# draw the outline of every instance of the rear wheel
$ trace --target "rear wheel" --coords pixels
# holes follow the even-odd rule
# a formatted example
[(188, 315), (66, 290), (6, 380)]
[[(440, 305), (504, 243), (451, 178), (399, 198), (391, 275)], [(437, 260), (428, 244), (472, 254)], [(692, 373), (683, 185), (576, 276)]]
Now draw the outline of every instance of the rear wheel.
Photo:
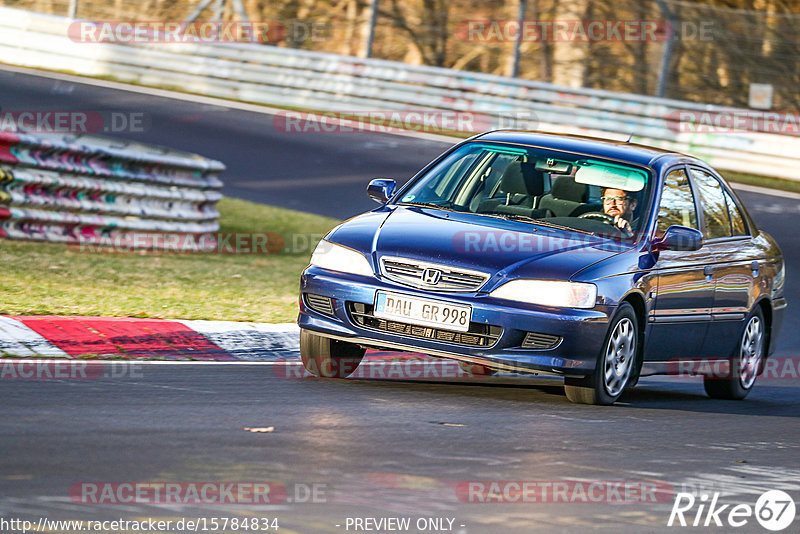
[(602, 351), (598, 358), (595, 370), (591, 375), (579, 378), (565, 377), (565, 392), (568, 399), (573, 403), (608, 405), (613, 404), (635, 380), (639, 339), (638, 324), (633, 307), (626, 302), (619, 307), (605, 340)]
[(326, 378), (345, 378), (354, 372), (365, 355), (365, 349), (354, 344), (325, 337), (313, 333), (301, 328), (300, 337), (300, 350), (302, 362), (306, 370), (314, 376)]
[(710, 397), (719, 399), (740, 400), (745, 398), (752, 388), (764, 359), (766, 335), (765, 322), (761, 310), (757, 308), (750, 315), (747, 320), (738, 347), (730, 359), (729, 372), (723, 377), (704, 376), (704, 389)]

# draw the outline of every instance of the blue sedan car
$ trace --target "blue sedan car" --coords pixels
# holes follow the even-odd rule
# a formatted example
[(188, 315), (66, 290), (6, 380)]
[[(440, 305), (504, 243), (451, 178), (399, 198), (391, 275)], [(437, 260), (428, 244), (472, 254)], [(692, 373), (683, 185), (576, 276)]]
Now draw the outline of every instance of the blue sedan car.
[(706, 392), (714, 398), (741, 399), (749, 393), (775, 343), (785, 308), (783, 255), (773, 238), (758, 229), (737, 196), (715, 170), (694, 157), (626, 143), (587, 138), (516, 131), (494, 131), (465, 140), (438, 157), (398, 190), (393, 179), (373, 179), (367, 193), (382, 206), (338, 225), (319, 244), (301, 278), (300, 301), (301, 355), (306, 369), (320, 377), (345, 377), (354, 371), (368, 347), (418, 352), (456, 360), (474, 370), (562, 374), (569, 401), (611, 405), (644, 374), (703, 374)]

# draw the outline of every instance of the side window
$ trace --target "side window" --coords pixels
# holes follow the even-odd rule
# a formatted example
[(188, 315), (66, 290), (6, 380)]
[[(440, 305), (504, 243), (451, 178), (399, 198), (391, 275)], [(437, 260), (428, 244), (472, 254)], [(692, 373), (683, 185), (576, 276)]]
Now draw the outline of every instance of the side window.
[(704, 236), (708, 239), (732, 236), (731, 223), (724, 191), (716, 178), (703, 171), (695, 169), (690, 169), (694, 181), (697, 187), (705, 220)]
[(698, 229), (697, 217), (691, 187), (686, 173), (682, 168), (671, 172), (666, 176), (659, 209), (657, 233), (661, 237), (669, 226), (678, 225)]
[(732, 236), (737, 236), (748, 235), (747, 227), (746, 226), (740, 210), (738, 206), (730, 194), (729, 195), (726, 190), (724, 193), (731, 221), (732, 231)]

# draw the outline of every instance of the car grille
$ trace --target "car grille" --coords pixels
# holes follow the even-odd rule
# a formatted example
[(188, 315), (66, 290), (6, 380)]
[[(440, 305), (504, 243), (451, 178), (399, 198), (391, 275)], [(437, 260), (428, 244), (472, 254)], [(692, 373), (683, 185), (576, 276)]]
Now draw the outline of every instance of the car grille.
[[(390, 257), (381, 257), (382, 273), (388, 278), (401, 283), (428, 290), (458, 292), (477, 291), (489, 278), (488, 274), (477, 271), (455, 268), (443, 265), (409, 259)], [(435, 282), (431, 283), (430, 277), (425, 274), (435, 276)]]
[(538, 349), (543, 350), (555, 348), (559, 345), (562, 339), (560, 336), (532, 332), (528, 332), (525, 337), (521, 346), (523, 349)]
[(373, 315), (373, 305), (360, 303), (348, 302), (347, 309), (351, 319), (360, 326), (371, 330), (449, 343), (459, 345), (475, 347), (491, 347), (496, 344), (503, 332), (503, 327), (471, 322), (468, 332), (458, 332), (425, 326), (421, 326), (378, 318)]

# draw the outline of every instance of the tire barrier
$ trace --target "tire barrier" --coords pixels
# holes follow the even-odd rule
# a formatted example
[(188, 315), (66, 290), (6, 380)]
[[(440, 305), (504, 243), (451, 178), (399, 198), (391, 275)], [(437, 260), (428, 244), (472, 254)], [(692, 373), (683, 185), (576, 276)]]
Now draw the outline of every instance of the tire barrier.
[[(800, 180), (800, 115), (789, 113), (769, 113), (602, 90), (575, 88), (507, 77), (382, 60), (353, 57), (249, 43), (226, 43), (80, 42), (69, 38), (71, 19), (0, 7), (0, 54), (16, 65), (70, 71), (93, 76), (111, 76), (122, 81), (154, 86), (178, 86), (193, 93), (272, 105), (303, 108), (346, 114), (393, 110), (429, 110), (466, 112), (489, 118), (489, 124), (479, 129), (516, 128), (624, 139), (699, 156), (718, 169)], [(4, 149), (0, 139), (0, 160)]]
[(219, 174), (225, 168), (222, 163), (192, 154), (131, 142), (88, 136), (43, 134), (33, 135), (22, 132), (0, 132), (0, 237), (96, 246), (110, 245), (127, 248), (168, 248), (174, 251), (176, 241), (196, 248), (197, 239), (170, 239), (202, 234), (205, 249), (216, 245), (208, 236), (219, 229), (217, 203), (221, 199)]

